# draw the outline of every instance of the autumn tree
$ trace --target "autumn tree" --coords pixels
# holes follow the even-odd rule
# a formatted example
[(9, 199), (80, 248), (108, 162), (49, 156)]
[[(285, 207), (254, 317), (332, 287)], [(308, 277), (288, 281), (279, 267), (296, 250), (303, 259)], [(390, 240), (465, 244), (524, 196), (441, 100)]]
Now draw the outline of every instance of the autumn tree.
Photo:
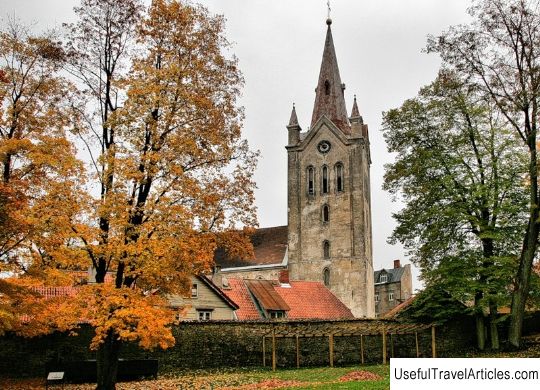
[(470, 84), (484, 91), (505, 117), (528, 154), (528, 223), (523, 233), (521, 250), (518, 267), (513, 280), (513, 287), (511, 317), (508, 338), (510, 345), (516, 348), (520, 346), (521, 341), (523, 317), (530, 286), (531, 268), (536, 254), (540, 224), (540, 195), (538, 187), (538, 173), (537, 138), (539, 115), (540, 91), (540, 4), (539, 0), (476, 0), (469, 11), (473, 19), (473, 23), (452, 28), (437, 38), (432, 38), (428, 45), (428, 50), (440, 54), (444, 66), (458, 72)]
[[(33, 296), (22, 286), (14, 285), (7, 275), (24, 277), (27, 283), (41, 284), (53, 281), (58, 282), (59, 269), (64, 267), (70, 262), (66, 249), (73, 237), (70, 226), (77, 213), (80, 165), (75, 156), (75, 150), (68, 136), (68, 131), (72, 126), (72, 113), (70, 99), (72, 91), (70, 83), (58, 75), (63, 59), (63, 51), (59, 42), (52, 35), (36, 36), (16, 20), (9, 20), (7, 27), (0, 32), (0, 164), (2, 175), (0, 181), (0, 272), (4, 277), (0, 282), (0, 333), (9, 329), (26, 335), (31, 326), (21, 327), (21, 318), (31, 306), (22, 301)], [(35, 334), (37, 327), (29, 333)]]
[[(117, 362), (122, 341), (138, 341), (143, 348), (167, 347), (174, 343), (169, 326), (173, 317), (166, 307), (166, 302), (153, 292), (162, 294), (186, 293), (191, 275), (208, 270), (212, 264), (215, 249), (222, 244), (237, 252), (248, 250), (248, 242), (240, 226), (255, 226), (252, 175), (256, 157), (241, 137), (243, 113), (236, 103), (243, 83), (236, 59), (228, 54), (229, 45), (224, 35), (224, 18), (213, 16), (203, 7), (180, 1), (155, 0), (145, 13), (138, 1), (84, 0), (76, 10), (80, 20), (69, 27), (67, 69), (77, 80), (88, 100), (79, 105), (80, 126), (77, 130), (91, 157), (94, 170), (88, 180), (95, 179), (101, 191), (87, 212), (91, 224), (73, 224), (89, 263), (96, 271), (96, 285), (86, 287), (79, 295), (80, 309), (97, 331), (92, 346), (97, 349), (98, 369), (98, 389), (113, 389), (116, 378)], [(107, 272), (113, 274), (114, 284), (103, 283)]]
[(384, 113), (384, 135), (390, 152), (396, 153), (396, 161), (386, 167), (384, 188), (392, 193), (402, 195), (406, 206), (394, 215), (398, 223), (392, 235), (392, 242), (400, 241), (410, 253), (413, 261), (421, 270), (423, 279), (428, 287), (436, 286), (462, 302), (474, 301), (478, 347), (484, 349), (485, 338), (484, 309), (490, 312), (490, 336), (492, 349), (499, 349), (497, 326), (497, 306), (501, 303), (508, 304), (509, 296), (507, 288), (519, 249), (520, 235), (526, 220), (524, 213), (526, 202), (524, 185), (525, 155), (519, 147), (506, 119), (481, 91), (462, 82), (453, 72), (442, 72), (434, 82), (421, 90), (417, 97), (406, 101), (400, 108)]

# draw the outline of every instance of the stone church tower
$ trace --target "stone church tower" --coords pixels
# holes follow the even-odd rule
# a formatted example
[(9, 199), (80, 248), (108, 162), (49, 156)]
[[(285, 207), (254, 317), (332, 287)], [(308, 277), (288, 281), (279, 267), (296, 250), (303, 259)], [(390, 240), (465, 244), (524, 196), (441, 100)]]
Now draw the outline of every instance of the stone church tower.
[(327, 19), (328, 27), (310, 129), (302, 133), (294, 106), (288, 127), (289, 132), (287, 149), (288, 159), (288, 267), (291, 280), (323, 281), (342, 302), (349, 307), (356, 317), (374, 317), (374, 297), (370, 192), (370, 149), (367, 125), (363, 123), (355, 98), (350, 119), (347, 115), (344, 95), (345, 85), (341, 81), (331, 30), (331, 20)]

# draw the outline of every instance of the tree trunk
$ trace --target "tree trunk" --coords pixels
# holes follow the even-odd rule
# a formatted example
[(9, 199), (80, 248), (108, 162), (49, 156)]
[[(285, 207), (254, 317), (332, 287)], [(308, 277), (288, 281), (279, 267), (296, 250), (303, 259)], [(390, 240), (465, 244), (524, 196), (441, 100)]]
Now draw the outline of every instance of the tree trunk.
[(533, 127), (527, 139), (530, 154), (529, 169), (530, 180), (529, 193), (530, 197), (529, 202), (530, 209), (529, 216), (529, 221), (526, 232), (520, 257), (520, 261), (518, 270), (514, 284), (514, 290), (512, 294), (512, 303), (510, 317), (510, 323), (508, 333), (508, 346), (512, 349), (519, 349), (521, 346), (521, 341), (523, 320), (526, 302), (529, 292), (529, 286), (531, 271), (538, 243), (539, 229), (539, 210), (540, 204), (538, 196), (538, 165), (536, 147), (536, 128)]
[(484, 317), (482, 310), (480, 306), (480, 301), (482, 298), (482, 292), (477, 292), (475, 296), (475, 311), (476, 309), (475, 318), (476, 326), (477, 346), (480, 351), (483, 351), (485, 348), (486, 334), (485, 330)]
[(118, 366), (118, 361), (121, 344), (112, 331), (109, 332), (103, 344), (101, 344), (97, 352), (97, 385), (96, 390), (116, 390), (116, 385)]
[(490, 299), (489, 302), (490, 317), (489, 318), (490, 333), (491, 345), (491, 349), (496, 351), (500, 348), (498, 332), (497, 325), (497, 306), (496, 302), (492, 299)]

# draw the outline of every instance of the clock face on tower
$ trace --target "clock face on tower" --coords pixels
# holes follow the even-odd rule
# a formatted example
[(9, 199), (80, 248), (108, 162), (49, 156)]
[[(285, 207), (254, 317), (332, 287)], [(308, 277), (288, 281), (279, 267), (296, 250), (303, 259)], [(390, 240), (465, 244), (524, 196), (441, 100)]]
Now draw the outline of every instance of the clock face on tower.
[(319, 142), (317, 147), (319, 152), (322, 153), (327, 153), (330, 151), (331, 147), (331, 145), (329, 141), (324, 140)]

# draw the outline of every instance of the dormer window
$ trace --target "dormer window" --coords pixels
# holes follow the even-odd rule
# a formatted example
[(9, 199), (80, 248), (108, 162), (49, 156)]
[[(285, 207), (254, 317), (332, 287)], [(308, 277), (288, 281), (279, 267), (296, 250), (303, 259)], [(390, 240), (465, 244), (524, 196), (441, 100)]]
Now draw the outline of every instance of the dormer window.
[(326, 80), (324, 84), (325, 88), (325, 93), (326, 95), (330, 95), (330, 84), (329, 80)]
[(382, 274), (380, 277), (380, 278), (379, 282), (382, 283), (386, 283), (388, 279), (388, 275), (386, 274)]
[(314, 187), (314, 168), (311, 166), (307, 168), (307, 179), (308, 195), (313, 195), (315, 194)]
[(323, 194), (327, 194), (329, 191), (329, 187), (328, 168), (325, 166), (323, 166), (322, 171), (322, 192)]

